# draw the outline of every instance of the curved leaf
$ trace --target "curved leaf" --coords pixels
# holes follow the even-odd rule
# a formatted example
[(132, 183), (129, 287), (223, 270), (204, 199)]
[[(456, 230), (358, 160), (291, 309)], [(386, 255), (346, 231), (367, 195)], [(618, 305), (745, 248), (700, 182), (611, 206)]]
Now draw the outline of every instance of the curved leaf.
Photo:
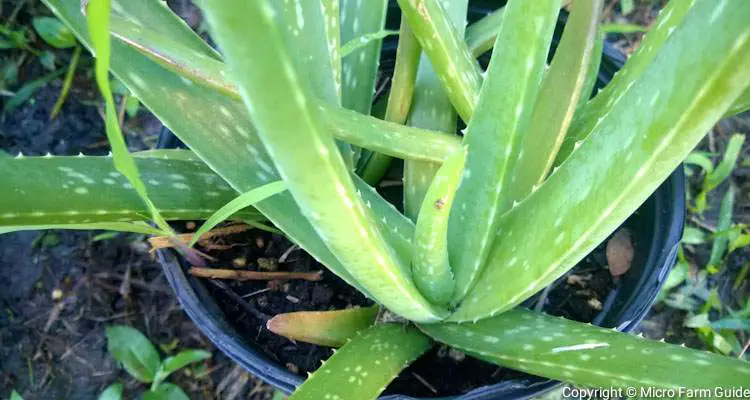
[(165, 379), (172, 373), (185, 367), (191, 364), (211, 358), (211, 353), (204, 350), (189, 349), (180, 351), (178, 354), (169, 357), (162, 361), (155, 375), (151, 390), (153, 390)]
[(156, 350), (149, 340), (138, 330), (128, 326), (120, 325), (106, 327), (107, 345), (108, 351), (125, 369), (128, 373), (140, 382), (148, 383), (153, 381), (161, 361), (159, 356)]
[(361, 307), (331, 311), (307, 311), (278, 314), (267, 322), (266, 328), (270, 331), (287, 338), (329, 347), (341, 347), (350, 339), (355, 337), (357, 333), (371, 326), (375, 321), (379, 310), (379, 306)]

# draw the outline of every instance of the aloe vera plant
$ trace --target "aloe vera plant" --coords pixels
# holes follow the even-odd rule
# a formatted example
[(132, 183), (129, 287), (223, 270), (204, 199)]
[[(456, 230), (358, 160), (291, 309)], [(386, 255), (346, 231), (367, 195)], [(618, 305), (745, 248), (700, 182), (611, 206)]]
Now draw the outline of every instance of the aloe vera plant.
[[(272, 320), (269, 328), (286, 336), (342, 348), (291, 396), (295, 399), (374, 399), (403, 367), (439, 341), (494, 364), (580, 385), (708, 388), (739, 386), (750, 382), (750, 366), (744, 362), (642, 339), (521, 309), (519, 304), (565, 273), (616, 229), (682, 161), (710, 127), (723, 116), (746, 109), (750, 79), (750, 3), (745, 0), (690, 0), (669, 2), (640, 48), (607, 88), (588, 101), (599, 45), (598, 21), (602, 0), (575, 0), (558, 49), (548, 67), (547, 58), (562, 0), (512, 0), (500, 11), (465, 29), (466, 1), (398, 0), (403, 16), (394, 86), (384, 121), (370, 116), (386, 3), (382, 0), (201, 0), (218, 52), (207, 45), (158, 0), (111, 0), (110, 37), (88, 26), (78, 0), (43, 1), (93, 51), (110, 42), (110, 53), (97, 51), (98, 63), (106, 66), (191, 149), (135, 155), (126, 180), (107, 157), (0, 157), (3, 189), (0, 230), (59, 228), (121, 229), (153, 234), (164, 231), (143, 223), (152, 219), (208, 219), (211, 226), (221, 219), (268, 220), (323, 264), (397, 318), (374, 318), (374, 308), (309, 316), (294, 315)], [(386, 201), (370, 184), (385, 156), (405, 159), (405, 214)], [(492, 49), (489, 69), (484, 74), (473, 57)], [(673, 365), (682, 361), (702, 367), (694, 373), (673, 370)], [(455, 134), (457, 115), (468, 125), (464, 135)], [(100, 14), (110, 0), (90, 0)], [(309, 321), (322, 324), (319, 328), (299, 327)], [(137, 192), (131, 182), (143, 182)]]

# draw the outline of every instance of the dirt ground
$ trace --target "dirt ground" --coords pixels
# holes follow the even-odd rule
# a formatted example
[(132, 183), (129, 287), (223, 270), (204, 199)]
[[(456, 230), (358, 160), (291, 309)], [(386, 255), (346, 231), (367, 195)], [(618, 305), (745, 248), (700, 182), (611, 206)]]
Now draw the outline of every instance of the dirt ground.
[[(169, 377), (196, 399), (269, 399), (273, 390), (239, 368), (213, 347), (184, 314), (169, 288), (159, 265), (154, 262), (142, 237), (125, 233), (109, 238), (96, 238), (98, 232), (72, 232), (50, 231), (0, 235), (0, 398), (6, 398), (14, 388), (26, 399), (93, 399), (110, 383), (124, 382), (129, 399), (146, 389), (127, 375), (107, 353), (104, 329), (110, 324), (126, 324), (140, 329), (167, 355), (184, 348), (199, 348), (211, 351), (213, 356), (203, 367), (187, 369)], [(0, 149), (12, 154), (21, 151), (27, 154), (104, 154), (107, 148), (97, 97), (91, 86), (90, 58), (84, 57), (71, 94), (57, 119), (50, 121), (49, 114), (62, 84), (58, 78), (38, 91), (22, 106), (0, 117)], [(640, 328), (647, 336), (703, 348), (693, 329), (683, 327), (687, 313), (658, 303)], [(711, 277), (724, 303), (736, 310), (748, 296), (747, 280), (737, 289), (731, 288), (738, 273), (750, 260), (750, 250), (746, 249), (731, 254), (720, 273)], [(160, 125), (145, 111), (126, 120), (125, 130), (133, 150), (152, 147)], [(718, 124), (699, 148), (722, 154), (731, 133), (750, 133), (750, 115), (746, 114)], [(750, 223), (750, 166), (737, 166), (730, 179), (740, 189), (735, 211), (736, 222)], [(628, 17), (619, 16), (616, 1), (606, 1), (610, 20), (649, 24), (660, 2), (640, 6)], [(688, 220), (697, 221), (708, 230), (716, 227), (718, 204), (726, 189), (726, 183), (709, 196), (710, 210), (702, 217), (688, 214)], [(694, 274), (706, 264), (710, 250), (710, 243), (690, 248), (687, 255)], [(183, 1), (170, 2), (194, 27), (201, 23), (194, 7)], [(28, 60), (19, 73), (19, 85), (43, 74), (40, 65)], [(620, 49), (631, 50), (638, 42), (639, 35), (614, 36)], [(29, 1), (18, 18), (23, 19), (44, 11), (37, 1)], [(0, 14), (4, 20), (21, 0), (2, 0)], [(750, 143), (746, 143), (740, 163), (750, 155)], [(70, 50), (57, 52), (62, 61), (70, 59)], [(700, 176), (690, 179), (691, 191), (696, 191)]]

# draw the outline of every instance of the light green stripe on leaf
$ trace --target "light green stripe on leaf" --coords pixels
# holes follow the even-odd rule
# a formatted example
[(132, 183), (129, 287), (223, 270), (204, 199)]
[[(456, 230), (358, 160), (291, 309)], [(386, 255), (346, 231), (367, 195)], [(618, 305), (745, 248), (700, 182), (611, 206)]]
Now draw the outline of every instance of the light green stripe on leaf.
[[(649, 388), (690, 388), (741, 387), (750, 381), (750, 364), (740, 360), (621, 333), (611, 330), (547, 315), (518, 308), (472, 324), (454, 324), (450, 323), (423, 325), (421, 329), (436, 340), (453, 346), (474, 356), (501, 366), (543, 377), (589, 387)], [(677, 364), (686, 368), (674, 368)]]
[(342, 84), (341, 39), (340, 14), (340, 0), (320, 0), (323, 14), (325, 30), (331, 62), (337, 96), (341, 97)]
[(750, 15), (750, 3), (743, 0), (725, 0), (718, 2), (697, 2), (653, 61), (620, 95), (623, 99), (593, 118), (601, 119), (597, 127), (535, 193), (501, 219), (495, 233), (498, 239), (480, 280), (451, 318), (457, 321), (476, 320), (508, 310), (544, 287), (571, 268), (610, 234), (647, 199), (681, 162), (733, 102), (750, 84), (750, 26), (746, 23)]
[(220, 223), (226, 220), (239, 211), (280, 192), (286, 189), (286, 184), (282, 181), (275, 181), (249, 191), (237, 197), (219, 209), (204, 222), (192, 237), (189, 246), (192, 246), (200, 240), (201, 236), (209, 231)]
[(411, 362), (430, 348), (433, 344), (427, 337), (412, 326), (392, 324), (384, 324), (375, 326), (359, 334), (337, 351), (288, 398), (290, 400), (353, 399), (362, 400), (375, 399), (398, 374)]
[(671, 1), (661, 10), (657, 19), (652, 26), (649, 33), (645, 35), (638, 48), (629, 58), (623, 69), (616, 73), (606, 87), (576, 113), (566, 137), (561, 146), (555, 165), (560, 165), (572, 152), (578, 142), (585, 138), (596, 129), (601, 120), (599, 117), (614, 107), (616, 103), (622, 100), (622, 95), (632, 84), (650, 65), (688, 12), (699, 3), (695, 0), (686, 0), (682, 1)]
[(543, 79), (520, 149), (517, 153), (517, 166), (511, 171), (513, 184), (508, 188), (509, 201), (520, 201), (542, 182), (551, 169), (560, 146), (566, 134), (581, 96), (591, 63), (592, 55), (598, 35), (598, 23), (603, 0), (577, 0), (574, 4), (552, 62)]
[[(432, 306), (423, 298), (409, 278), (408, 266), (399, 258), (380, 232), (372, 213), (356, 194), (354, 185), (329, 133), (322, 130), (322, 116), (315, 105), (307, 85), (296, 72), (290, 56), (285, 49), (269, 0), (246, 2), (242, 0), (212, 0), (204, 2), (204, 11), (213, 30), (215, 38), (226, 52), (227, 62), (240, 87), (240, 91), (266, 149), (273, 157), (273, 161), (305, 216), (313, 223), (315, 230), (352, 276), (373, 296), (392, 311), (412, 320), (433, 321), (440, 319), (446, 312)], [(245, 46), (248, 36), (262, 42), (265, 46)]]
[(481, 71), (473, 56), (463, 40), (464, 35), (459, 32), (464, 29), (463, 25), (458, 26), (452, 23), (450, 15), (442, 7), (443, 2), (435, 0), (398, 0), (399, 5), (415, 36), (419, 41), (423, 50), (429, 58), (433, 67), (454, 107), (464, 121), (469, 121), (473, 115), (482, 82)]
[(355, 337), (357, 333), (370, 327), (375, 321), (379, 310), (378, 306), (369, 306), (330, 311), (307, 311), (278, 314), (268, 321), (266, 325), (267, 329), (274, 333), (291, 339), (324, 346), (341, 347), (350, 339)]
[(462, 180), (455, 201), (455, 209), (451, 216), (449, 232), (449, 247), (456, 280), (455, 302), (460, 301), (472, 287), (479, 275), (493, 244), (498, 217), (510, 209), (518, 199), (513, 197), (513, 189), (516, 184), (513, 172), (523, 157), (524, 141), (545, 70), (547, 57), (560, 6), (560, 0), (541, 0), (537, 1), (511, 0), (505, 7), (504, 15), (475, 115), (468, 125), (463, 144), (467, 147), (467, 158)]
[(149, 211), (154, 222), (161, 230), (171, 233), (171, 229), (148, 195), (146, 187), (141, 180), (139, 172), (136, 164), (130, 155), (120, 128), (109, 79), (110, 47), (109, 25), (111, 5), (110, 0), (92, 0), (87, 7), (87, 20), (93, 48), (96, 55), (95, 72), (95, 78), (100, 91), (105, 101), (105, 129), (107, 137), (112, 149), (112, 158), (115, 168), (122, 173), (144, 202)]
[(447, 305), (451, 299), (455, 288), (455, 283), (448, 257), (447, 239), (448, 229), (448, 221), (456, 191), (464, 168), (465, 156), (465, 151), (457, 151), (454, 155), (450, 156), (438, 170), (425, 196), (417, 221), (414, 240), (415, 254), (412, 263), (412, 275), (417, 286), (426, 298), (433, 303)]

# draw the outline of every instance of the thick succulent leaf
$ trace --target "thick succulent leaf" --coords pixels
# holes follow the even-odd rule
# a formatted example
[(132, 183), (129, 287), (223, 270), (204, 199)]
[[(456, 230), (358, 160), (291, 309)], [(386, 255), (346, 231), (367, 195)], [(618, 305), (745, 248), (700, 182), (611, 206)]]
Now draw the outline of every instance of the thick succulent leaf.
[(341, 33), (341, 0), (320, 0), (323, 14), (325, 30), (331, 62), (336, 92), (340, 99), (342, 88), (342, 76)]
[[(228, 64), (264, 145), (296, 201), (319, 235), (348, 271), (376, 299), (397, 314), (416, 321), (438, 321), (446, 312), (429, 304), (419, 292), (410, 279), (408, 267), (384, 238), (371, 211), (355, 193), (355, 188), (343, 161), (336, 149), (332, 136), (321, 127), (323, 116), (315, 105), (307, 84), (298, 74), (284, 46), (281, 34), (268, 0), (251, 2), (240, 0), (204, 0), (204, 11), (212, 28), (216, 39), (225, 51)], [(265, 46), (245, 46), (248, 36), (262, 42)]]
[[(279, 179), (279, 175), (271, 165), (271, 161), (255, 133), (244, 105), (233, 99), (195, 84), (191, 81), (171, 72), (125, 44), (113, 42), (112, 71), (130, 90), (212, 169), (238, 192), (243, 193), (270, 181)], [(257, 204), (257, 208), (292, 240), (342, 278), (367, 295), (366, 290), (359, 285), (343, 267), (340, 261), (333, 255), (305, 217), (289, 193), (285, 192), (275, 196), (274, 201), (265, 201)], [(44, 0), (46, 4), (72, 29), (82, 43), (89, 44), (84, 21), (79, 11), (79, 2), (75, 0)], [(374, 209), (386, 210), (386, 214), (378, 215), (378, 219), (390, 226), (410, 225), (408, 221), (398, 221), (405, 218), (397, 212), (380, 196), (371, 192), (367, 185), (355, 180)], [(181, 38), (191, 31), (182, 23), (169, 24), (170, 19), (165, 19), (160, 29), (175, 38)], [(159, 9), (168, 11), (160, 1), (148, 0), (158, 5)], [(123, 2), (122, 7), (129, 7), (135, 3)], [(406, 236), (411, 240), (413, 232)], [(132, 13), (135, 19), (139, 13)], [(392, 238), (400, 238), (395, 233)]]
[(412, 326), (392, 324), (382, 324), (373, 327), (357, 335), (335, 353), (290, 396), (288, 400), (353, 399), (364, 400), (375, 399), (398, 374), (411, 362), (430, 348), (432, 344), (428, 337)]
[(603, 49), (605, 37), (601, 32), (601, 28), (596, 36), (594, 46), (591, 56), (590, 63), (587, 70), (587, 75), (584, 81), (578, 104), (576, 107), (576, 113), (587, 103), (590, 101), (597, 83), (599, 71), (601, 67), (601, 63), (603, 55)]
[(412, 275), (417, 286), (426, 298), (434, 304), (448, 304), (452, 297), (455, 285), (453, 274), (449, 263), (447, 246), (448, 220), (458, 184), (461, 178), (465, 160), (465, 151), (457, 151), (454, 155), (450, 156), (438, 170), (425, 196), (417, 221), (414, 240), (415, 254), (412, 263)]
[(492, 49), (494, 45), (501, 26), (504, 12), (504, 8), (500, 8), (482, 18), (478, 21), (468, 26), (465, 33), (465, 41), (472, 54), (477, 57)]
[[(473, 56), (464, 42), (462, 31), (465, 26), (452, 23), (450, 14), (443, 8), (444, 2), (436, 0), (398, 0), (399, 5), (413, 32), (428, 57), (450, 100), (460, 116), (465, 121), (469, 121), (473, 114), (477, 102), (482, 81), (481, 71)], [(453, 6), (454, 0), (448, 4)], [(464, 1), (458, 1), (459, 5)]]
[(209, 231), (222, 222), (228, 219), (239, 211), (267, 198), (286, 190), (286, 184), (282, 181), (275, 181), (254, 189), (242, 194), (223, 206), (208, 218), (206, 220), (195, 233), (188, 246), (192, 246), (200, 240), (201, 236)]
[[(740, 360), (620, 333), (616, 331), (571, 321), (518, 308), (472, 324), (443, 323), (420, 326), (422, 330), (439, 342), (446, 343), (481, 359), (509, 368), (548, 378), (591, 387), (620, 387), (691, 388), (740, 387), (750, 381), (750, 364)], [(675, 368), (676, 364), (685, 368)]]
[(698, 2), (694, 0), (668, 2), (661, 12), (647, 35), (645, 35), (638, 48), (629, 58), (623, 69), (616, 73), (611, 82), (590, 101), (577, 112), (566, 137), (561, 147), (555, 164), (560, 165), (572, 152), (578, 142), (585, 138), (596, 129), (601, 120), (600, 117), (613, 107), (615, 103), (621, 101), (623, 95), (638, 77), (645, 71), (658, 55), (662, 47), (674, 32), (685, 16)]
[[(151, 215), (131, 185), (114, 167), (110, 157), (40, 157), (0, 158), (0, 186), (4, 195), (0, 197), (0, 226), (50, 225), (148, 221)], [(171, 220), (204, 219), (235, 197), (237, 193), (200, 161), (170, 160), (154, 158), (136, 158), (140, 173), (154, 203), (164, 217)], [(241, 212), (237, 217), (257, 219), (259, 213), (251, 209)]]
[(118, 120), (113, 94), (110, 85), (109, 68), (111, 49), (111, 41), (109, 31), (109, 26), (111, 10), (111, 0), (97, 0), (87, 6), (87, 23), (91, 38), (92, 47), (96, 55), (95, 64), (95, 80), (105, 103), (105, 132), (112, 151), (112, 160), (115, 167), (127, 180), (145, 204), (155, 224), (163, 231), (171, 232), (171, 229), (148, 194), (147, 189), (141, 178), (137, 165), (130, 154)]
[(375, 32), (365, 34), (357, 38), (352, 39), (346, 43), (341, 48), (341, 55), (345, 57), (364, 48), (389, 36), (399, 35), (399, 31), (383, 29), (382, 30)]
[(560, 0), (542, 0), (538, 1), (512, 0), (504, 8), (504, 16), (475, 115), (468, 125), (464, 143), (467, 147), (467, 158), (462, 180), (456, 196), (456, 208), (451, 215), (449, 233), (450, 260), (456, 276), (455, 302), (460, 301), (473, 285), (481, 270), (492, 245), (498, 217), (511, 208), (518, 199), (514, 198), (512, 189), (516, 184), (513, 172), (524, 155), (522, 151), (531, 116), (546, 66), (546, 61), (560, 6)]
[[(437, 161), (441, 161), (458, 147), (460, 140), (456, 137), (423, 130), (410, 129), (355, 112), (324, 104), (319, 104), (321, 111), (330, 117), (325, 120), (326, 128), (339, 139), (358, 146), (400, 158)], [(214, 60), (186, 48), (175, 41), (158, 35), (131, 22), (114, 19), (112, 26), (114, 36), (170, 70), (187, 79), (238, 100), (240, 96), (237, 87), (227, 79), (226, 65), (219, 61)]]
[[(347, 108), (369, 116), (370, 113), (379, 63), (382, 40), (374, 40), (342, 57), (342, 105)], [(388, 0), (341, 0), (341, 42), (347, 44), (354, 40), (360, 41), (365, 35), (374, 34), (382, 31), (384, 26)]]
[(750, 26), (746, 23), (750, 15), (750, 3), (743, 0), (724, 0), (719, 2), (700, 2), (692, 9), (650, 65), (620, 96), (621, 100), (595, 118), (602, 120), (563, 165), (555, 171), (539, 189), (519, 206), (503, 217), (496, 232), (498, 240), (479, 282), (464, 300), (452, 318), (458, 321), (477, 320), (509, 309), (550, 283), (572, 267), (610, 234), (648, 198), (690, 152), (703, 136), (750, 83)]
[[(391, 88), (388, 96), (384, 119), (397, 124), (404, 124), (408, 116), (414, 93), (415, 84), (421, 49), (406, 20), (402, 19), (400, 23), (399, 36), (395, 65), (391, 84)], [(372, 184), (380, 181), (385, 174), (391, 162), (391, 157), (382, 153), (374, 152), (365, 162), (361, 174), (364, 180)]]
[(340, 347), (362, 330), (366, 329), (374, 323), (379, 309), (377, 305), (369, 307), (330, 311), (308, 311), (279, 314), (270, 319), (266, 325), (267, 329), (277, 334), (291, 339), (324, 346), (335, 347)]
[(598, 34), (598, 23), (603, 0), (577, 0), (574, 4), (552, 62), (543, 79), (520, 150), (517, 154), (517, 167), (510, 171), (512, 184), (507, 195), (510, 201), (520, 201), (530, 193), (534, 187), (542, 182), (552, 168), (556, 155), (568, 129), (581, 96), (587, 76)]
[[(436, 71), (427, 55), (423, 51), (419, 65), (415, 90), (407, 125), (439, 131), (443, 131), (453, 136), (456, 130), (457, 116), (450, 99), (440, 80)], [(404, 165), (404, 208), (406, 216), (416, 221), (423, 200), (436, 172), (439, 167), (439, 163), (417, 162), (406, 161)], [(449, 22), (456, 27), (458, 36), (462, 36), (465, 27), (468, 4), (468, 0), (457, 0), (446, 3)]]

